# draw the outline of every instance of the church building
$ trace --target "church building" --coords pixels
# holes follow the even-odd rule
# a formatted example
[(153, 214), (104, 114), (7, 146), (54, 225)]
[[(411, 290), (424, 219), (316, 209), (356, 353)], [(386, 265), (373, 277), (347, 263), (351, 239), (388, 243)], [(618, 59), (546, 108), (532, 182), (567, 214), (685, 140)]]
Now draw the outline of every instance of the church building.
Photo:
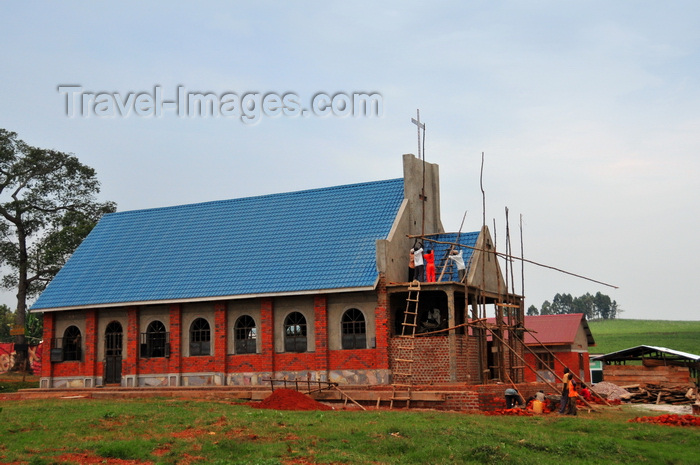
[[(439, 168), (412, 155), (404, 155), (402, 178), (211, 202), (113, 213), (104, 216), (30, 309), (44, 314), (44, 354), (40, 386), (44, 388), (86, 388), (110, 384), (126, 387), (238, 385), (261, 385), (270, 379), (308, 379), (355, 385), (426, 384), (454, 383), (483, 384), (496, 380), (523, 382), (521, 334), (523, 307), (522, 297), (508, 291), (487, 226), (475, 232), (444, 232), (440, 217)], [(422, 282), (409, 279), (409, 252), (421, 248), (434, 257), (435, 267)], [(491, 308), (498, 321), (487, 327), (485, 307)], [(406, 339), (410, 342), (411, 355), (407, 367), (405, 362)], [(464, 269), (448, 256), (461, 253)]]

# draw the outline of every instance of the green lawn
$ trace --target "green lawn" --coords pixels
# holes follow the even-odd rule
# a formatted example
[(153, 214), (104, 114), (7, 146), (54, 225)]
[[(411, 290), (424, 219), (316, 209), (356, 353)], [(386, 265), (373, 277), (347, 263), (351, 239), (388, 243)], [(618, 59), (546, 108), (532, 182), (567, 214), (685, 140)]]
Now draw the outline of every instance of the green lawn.
[(506, 464), (697, 464), (700, 436), (698, 427), (675, 427), (627, 422), (632, 417), (650, 415), (630, 407), (601, 409), (592, 413), (582, 411), (578, 417), (564, 417), (553, 414), (529, 417), (488, 416), (430, 411), (333, 411), (287, 412), (256, 409), (232, 402), (162, 399), (99, 400), (79, 399), (52, 399), (4, 402), (0, 414), (0, 463), (48, 464), (57, 463), (113, 463), (109, 459), (130, 460), (134, 463), (173, 464), (177, 463), (228, 464), (475, 464), (479, 463)]
[(589, 325), (597, 345), (588, 349), (592, 353), (607, 353), (641, 345), (659, 346), (700, 355), (700, 321), (633, 320), (617, 319), (613, 320), (605, 320), (589, 321)]

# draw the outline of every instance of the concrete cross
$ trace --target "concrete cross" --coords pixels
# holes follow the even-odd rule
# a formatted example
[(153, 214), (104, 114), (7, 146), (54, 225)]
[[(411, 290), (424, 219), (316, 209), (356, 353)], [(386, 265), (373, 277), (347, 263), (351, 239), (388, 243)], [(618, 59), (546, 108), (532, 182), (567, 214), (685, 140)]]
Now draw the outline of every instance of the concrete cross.
[(420, 131), (421, 129), (425, 130), (425, 124), (420, 122), (420, 116), (419, 109), (417, 109), (417, 119), (411, 118), (411, 122), (417, 126), (418, 140), (418, 158), (421, 159), (421, 140)]

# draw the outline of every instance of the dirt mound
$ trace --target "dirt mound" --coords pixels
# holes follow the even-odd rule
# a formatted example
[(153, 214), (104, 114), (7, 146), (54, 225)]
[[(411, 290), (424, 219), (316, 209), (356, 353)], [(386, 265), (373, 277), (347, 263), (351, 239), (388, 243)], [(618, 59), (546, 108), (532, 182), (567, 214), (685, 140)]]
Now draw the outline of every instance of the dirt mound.
[(592, 389), (598, 394), (605, 397), (609, 400), (614, 400), (618, 399), (627, 400), (631, 397), (631, 394), (626, 390), (612, 383), (608, 382), (601, 382), (594, 385)]
[(332, 410), (331, 407), (316, 401), (310, 397), (297, 391), (283, 388), (274, 390), (273, 393), (261, 402), (250, 402), (247, 404), (254, 408), (283, 410)]

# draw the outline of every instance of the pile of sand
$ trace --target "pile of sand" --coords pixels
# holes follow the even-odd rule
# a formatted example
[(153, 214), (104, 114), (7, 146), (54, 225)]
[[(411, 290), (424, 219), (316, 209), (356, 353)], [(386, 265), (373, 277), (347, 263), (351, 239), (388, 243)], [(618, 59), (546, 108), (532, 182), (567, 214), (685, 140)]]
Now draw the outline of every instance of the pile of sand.
[(595, 384), (592, 388), (595, 392), (609, 400), (617, 400), (615, 399), (628, 400), (632, 395), (626, 390), (612, 383), (606, 381)]
[(261, 402), (257, 403), (250, 402), (249, 405), (255, 408), (282, 410), (332, 410), (332, 407), (318, 402), (306, 395), (294, 390), (282, 388), (283, 389), (275, 389), (273, 393)]

